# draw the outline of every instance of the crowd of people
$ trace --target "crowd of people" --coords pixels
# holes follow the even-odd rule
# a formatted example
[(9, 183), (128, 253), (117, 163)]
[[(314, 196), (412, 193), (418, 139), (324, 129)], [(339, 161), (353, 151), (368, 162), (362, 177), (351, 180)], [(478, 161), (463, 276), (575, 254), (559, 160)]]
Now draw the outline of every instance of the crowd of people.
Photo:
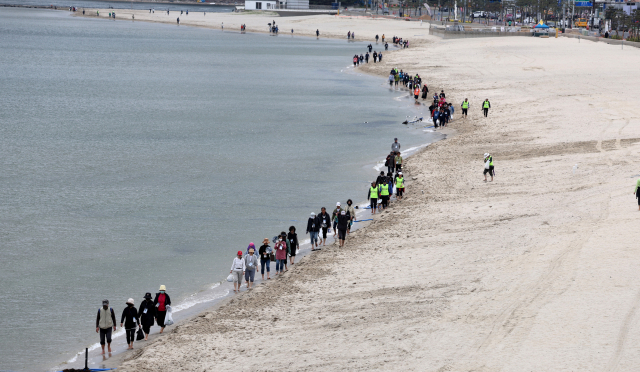
[(382, 170), (376, 180), (372, 182), (367, 193), (367, 198), (370, 204), (371, 214), (375, 214), (377, 211), (387, 209), (395, 185), (396, 193), (396, 200), (401, 201), (405, 188), (404, 179), (402, 169), (403, 159), (400, 150), (400, 144), (395, 137), (390, 153), (385, 160), (385, 165), (387, 168), (387, 174)]

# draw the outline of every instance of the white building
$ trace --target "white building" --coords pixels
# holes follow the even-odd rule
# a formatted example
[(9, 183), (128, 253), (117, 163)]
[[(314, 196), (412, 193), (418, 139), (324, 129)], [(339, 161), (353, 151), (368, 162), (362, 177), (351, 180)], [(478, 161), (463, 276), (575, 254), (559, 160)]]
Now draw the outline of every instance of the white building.
[(278, 8), (277, 7), (277, 1), (273, 0), (259, 0), (261, 1), (253, 0), (246, 0), (245, 3), (245, 10), (265, 10), (269, 9), (269, 10)]

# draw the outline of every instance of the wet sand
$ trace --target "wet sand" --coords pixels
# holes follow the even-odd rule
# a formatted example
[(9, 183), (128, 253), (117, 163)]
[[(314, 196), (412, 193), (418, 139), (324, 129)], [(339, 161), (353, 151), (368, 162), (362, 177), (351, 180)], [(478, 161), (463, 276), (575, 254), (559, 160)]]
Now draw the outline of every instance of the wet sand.
[[(370, 226), (351, 235), (344, 250), (334, 246), (309, 256), (282, 277), (237, 296), (187, 321), (142, 349), (127, 354), (120, 371), (226, 371), (271, 370), (302, 371), (368, 370), (453, 371), (632, 371), (640, 362), (637, 350), (640, 327), (639, 235), (634, 228), (640, 213), (632, 190), (640, 174), (634, 162), (640, 151), (640, 109), (634, 100), (640, 91), (636, 70), (640, 57), (640, 50), (563, 38), (545, 39), (522, 37), (452, 40), (413, 36), (415, 22), (315, 17), (298, 22), (307, 33), (320, 25), (337, 35), (356, 30), (356, 37), (374, 33), (403, 36), (417, 42), (410, 49), (386, 54), (382, 63), (359, 68), (384, 80), (392, 66), (420, 74), (432, 92), (444, 90), (457, 109), (452, 127), (458, 134), (428, 147), (405, 163), (407, 196), (376, 217)], [(494, 182), (483, 182), (483, 153), (493, 154), (497, 176)], [(469, 119), (461, 119), (459, 106), (464, 97), (471, 101)], [(486, 97), (492, 102), (488, 119), (483, 118), (479, 106)], [(247, 17), (237, 22), (251, 24)]]

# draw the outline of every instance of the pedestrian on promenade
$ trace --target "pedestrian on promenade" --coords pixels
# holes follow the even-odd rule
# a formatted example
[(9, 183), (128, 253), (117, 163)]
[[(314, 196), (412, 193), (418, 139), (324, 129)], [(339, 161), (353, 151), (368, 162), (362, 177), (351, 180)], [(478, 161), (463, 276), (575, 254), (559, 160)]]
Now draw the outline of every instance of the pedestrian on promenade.
[(462, 110), (462, 114), (466, 120), (467, 117), (468, 109), (470, 104), (467, 98), (465, 98), (461, 105)]
[(395, 179), (395, 184), (396, 190), (397, 200), (402, 200), (404, 189), (404, 180), (402, 172), (398, 172), (398, 173)]
[[(287, 253), (287, 245), (285, 239), (286, 235), (283, 231), (278, 238), (278, 240), (275, 245), (276, 265), (276, 275), (281, 275), (286, 271)], [(282, 236), (285, 235), (285, 237)]]
[(109, 305), (109, 301), (106, 299), (102, 301), (102, 307), (98, 310), (96, 324), (96, 331), (100, 336), (100, 343), (102, 350), (101, 354), (105, 355), (105, 338), (108, 348), (108, 352), (110, 355), (112, 351), (110, 346), (112, 339), (112, 332), (116, 332), (116, 321), (115, 314), (113, 310)]
[(394, 154), (400, 151), (401, 146), (397, 138), (394, 138), (394, 141), (391, 146), (391, 150)]
[(180, 21), (179, 16), (177, 19), (177, 23), (179, 26)]
[(343, 247), (345, 242), (348, 225), (351, 218), (349, 214), (346, 210), (342, 209), (338, 215), (338, 230), (339, 248)]
[(488, 116), (488, 112), (491, 107), (490, 103), (488, 99), (488, 98), (483, 102), (482, 109), (484, 113), (484, 117), (486, 117)]
[(379, 37), (377, 34), (375, 37), (376, 43), (378, 43)]
[(255, 253), (255, 248), (249, 248), (249, 254), (244, 257), (245, 265), (245, 278), (247, 289), (252, 289), (254, 281), (256, 270), (258, 265), (258, 261), (257, 256), (253, 253)]
[(156, 324), (161, 327), (160, 333), (163, 333), (165, 326), (165, 320), (167, 309), (166, 307), (171, 305), (171, 301), (169, 296), (166, 292), (166, 288), (164, 284), (159, 287), (159, 292), (155, 294), (154, 304), (156, 308), (156, 312), (155, 316)]
[(488, 153), (484, 153), (484, 164), (485, 162), (484, 170), (483, 175), (484, 173), (484, 182), (487, 182), (487, 174), (488, 172), (491, 177), (490, 183), (491, 181), (492, 183), (494, 176), (494, 167), (493, 160), (492, 156)]
[[(297, 251), (299, 248), (299, 244), (295, 226), (290, 226), (289, 231), (287, 235), (287, 239), (289, 242), (289, 252), (290, 264), (293, 265)], [(319, 227), (319, 226), (316, 222), (316, 226)], [(318, 232), (317, 234), (316, 232), (316, 238), (317, 236)]]
[(347, 206), (346, 210), (347, 212), (350, 216), (350, 218), (347, 229), (347, 233), (349, 234), (353, 223), (356, 219), (355, 209), (352, 205), (353, 203), (351, 199), (347, 199)]
[(377, 208), (377, 204), (379, 192), (379, 189), (376, 183), (377, 182), (372, 182), (368, 194), (367, 198), (370, 202), (371, 212), (371, 214), (375, 214)]
[(245, 273), (246, 269), (245, 261), (243, 259), (243, 255), (242, 251), (238, 251), (236, 256), (233, 261), (231, 267), (230, 272), (233, 276), (234, 288), (234, 293), (238, 293), (240, 290), (242, 282), (242, 278)]
[(273, 251), (269, 244), (269, 239), (265, 238), (263, 241), (263, 245), (259, 248), (260, 259), (261, 265), (261, 270), (262, 280), (264, 280), (265, 266), (266, 266), (267, 275), (267, 279), (270, 280), (270, 263), (271, 261), (270, 256)]
[[(326, 212), (326, 208), (322, 206), (321, 211), (321, 213), (319, 214), (317, 219), (320, 226), (322, 230), (322, 237), (320, 240), (320, 244), (321, 242), (324, 247), (326, 245), (327, 233), (330, 229), (331, 223), (331, 216)], [(314, 248), (312, 244), (312, 250), (321, 249), (319, 248)]]
[(314, 212), (311, 212), (310, 216), (307, 222), (307, 224), (306, 233), (310, 235), (311, 246), (313, 251), (314, 249), (318, 247), (318, 234), (319, 230), (318, 221)]
[(319, 38), (319, 29), (317, 29), (316, 32), (316, 37)]
[(136, 327), (141, 327), (140, 322), (138, 316), (138, 310), (134, 306), (134, 298), (129, 298), (126, 303), (127, 307), (123, 311), (121, 317), (121, 329), (124, 325), (126, 332), (126, 338), (128, 346), (128, 349), (133, 349), (133, 343), (135, 340)]
[(150, 292), (147, 292), (144, 297), (144, 299), (141, 303), (138, 310), (138, 317), (142, 326), (143, 331), (145, 334), (145, 340), (147, 340), (150, 332), (150, 327), (154, 325), (155, 309)]

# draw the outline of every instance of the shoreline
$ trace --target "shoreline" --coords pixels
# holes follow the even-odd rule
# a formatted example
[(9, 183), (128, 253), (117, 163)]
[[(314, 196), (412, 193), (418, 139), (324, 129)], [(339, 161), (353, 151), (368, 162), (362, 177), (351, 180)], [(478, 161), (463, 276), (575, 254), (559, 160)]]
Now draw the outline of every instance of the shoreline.
[[(567, 77), (563, 65), (596, 52), (615, 52), (605, 45), (574, 43), (569, 39), (504, 38), (483, 40), (453, 40), (389, 55), (383, 66), (369, 69), (383, 72), (389, 65), (411, 66), (433, 86), (443, 86), (454, 104), (469, 96), (471, 118), (454, 122), (458, 133), (421, 151), (405, 166), (412, 180), (402, 202), (393, 204), (366, 228), (353, 233), (344, 250), (333, 248), (308, 257), (301, 267), (265, 287), (237, 297), (174, 330), (165, 342), (156, 342), (130, 356), (120, 367), (125, 371), (268, 369), (273, 370), (425, 370), (456, 371), (479, 370), (632, 370), (640, 358), (633, 350), (639, 330), (637, 268), (640, 252), (635, 243), (636, 202), (628, 195), (638, 175), (633, 159), (640, 151), (640, 126), (634, 125), (639, 109), (631, 102), (602, 103), (602, 95), (587, 93), (594, 73), (601, 72), (608, 62), (598, 62)], [(640, 55), (616, 52), (618, 70), (598, 74), (607, 87), (628, 81)], [(497, 175), (494, 183), (482, 182), (482, 153), (495, 155)], [(493, 105), (488, 118), (483, 118), (478, 107), (486, 96)], [(535, 57), (552, 50), (552, 64)], [(555, 113), (561, 116), (554, 122), (542, 118)], [(549, 85), (561, 81), (552, 92)]]
[[(227, 287), (231, 284), (223, 280), (220, 282), (214, 283), (214, 287), (208, 289), (204, 289), (196, 293), (195, 296), (200, 295), (205, 292), (209, 292), (214, 288), (218, 294), (214, 299), (198, 303), (184, 310), (176, 310), (180, 312), (185, 311), (185, 313), (176, 316), (174, 312), (175, 326), (168, 328), (164, 335), (165, 337), (181, 325), (202, 317), (204, 313), (214, 311), (218, 308), (225, 305), (234, 298)], [(123, 343), (124, 333), (118, 330), (118, 336), (114, 336), (114, 343), (111, 345), (114, 350), (112, 356), (101, 362), (97, 361), (104, 358), (98, 353), (99, 349), (99, 344), (92, 344), (90, 348), (89, 357), (89, 365), (93, 368), (114, 368), (119, 366), (129, 356)], [(417, 155), (421, 152), (426, 150), (429, 146), (455, 135), (455, 129), (448, 128), (436, 132), (443, 134), (444, 138), (431, 142), (427, 142), (402, 151), (411, 151), (411, 154), (404, 156), (405, 160)], [(56, 366), (50, 370), (57, 371), (64, 368), (79, 368), (82, 357), (85, 352), (80, 352), (66, 362)], [(356, 210), (361, 219), (354, 227), (352, 232), (365, 228), (370, 224), (368, 210), (361, 208)], [(311, 253), (308, 238), (301, 242), (301, 248), (297, 255), (302, 261)], [(349, 70), (343, 73), (363, 73), (370, 77), (377, 78), (385, 78), (383, 76), (366, 71), (362, 71), (358, 69)], [(157, 332), (149, 335), (150, 343), (144, 343), (142, 347), (136, 350), (141, 350), (148, 345), (157, 340), (163, 340)], [(326, 248), (335, 245), (335, 240), (329, 234)], [(410, 96), (408, 88), (401, 88), (395, 90), (404, 95)], [(416, 108), (412, 103), (413, 98), (410, 98), (409, 102), (405, 103), (407, 108)], [(268, 284), (267, 282), (263, 282), (259, 279), (256, 279), (256, 288), (263, 284)], [(361, 203), (354, 203), (354, 206), (363, 206), (367, 204), (366, 200)], [(71, 16), (83, 16), (72, 12)], [(384, 89), (387, 84), (380, 84)], [(93, 17), (90, 15), (86, 15), (82, 17)], [(390, 201), (395, 201), (395, 196)], [(419, 130), (426, 131), (421, 128)], [(179, 303), (176, 307), (180, 307)]]

